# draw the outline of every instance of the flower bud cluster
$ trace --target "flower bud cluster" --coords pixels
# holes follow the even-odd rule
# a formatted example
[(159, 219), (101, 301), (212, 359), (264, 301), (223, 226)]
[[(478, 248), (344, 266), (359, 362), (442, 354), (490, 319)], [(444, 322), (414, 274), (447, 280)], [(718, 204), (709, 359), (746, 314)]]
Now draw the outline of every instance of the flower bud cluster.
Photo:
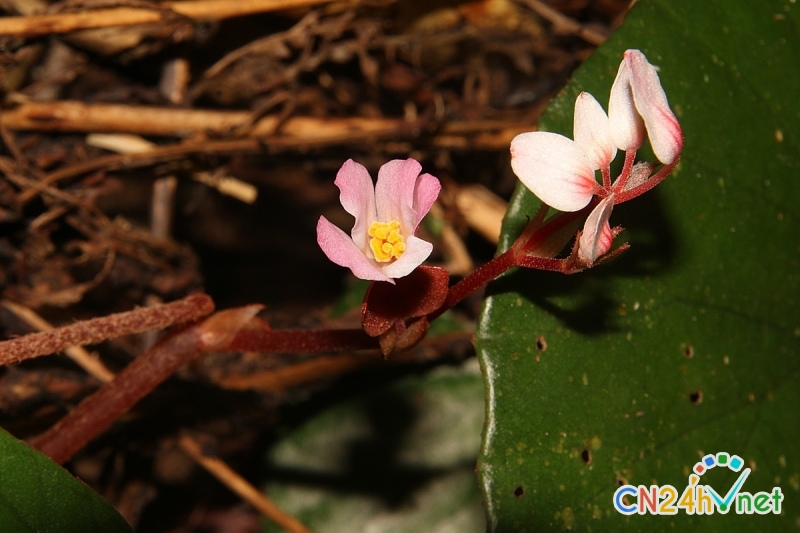
[[(561, 211), (572, 212), (579, 211), (595, 200), (596, 205), (587, 218), (573, 253), (582, 266), (589, 267), (611, 250), (613, 234), (609, 221), (613, 206), (646, 192), (666, 177), (677, 164), (683, 145), (683, 136), (679, 123), (670, 108), (656, 70), (639, 50), (627, 50), (611, 90), (607, 114), (591, 94), (583, 92), (576, 99), (574, 117), (573, 139), (549, 132), (531, 132), (518, 135), (511, 143), (511, 166), (521, 181), (546, 204)], [(648, 138), (653, 152), (663, 166), (657, 173), (651, 174), (659, 165), (647, 163), (634, 164), (635, 154)], [(621, 173), (612, 183), (610, 166), (618, 150), (625, 151), (625, 161)], [(596, 171), (602, 175), (602, 184), (596, 180)]]

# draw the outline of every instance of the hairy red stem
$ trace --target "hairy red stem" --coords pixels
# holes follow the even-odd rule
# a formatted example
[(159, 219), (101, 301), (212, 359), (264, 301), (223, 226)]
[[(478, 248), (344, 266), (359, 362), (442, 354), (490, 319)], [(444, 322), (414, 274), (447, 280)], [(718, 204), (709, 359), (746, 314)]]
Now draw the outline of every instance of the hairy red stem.
[(281, 330), (253, 329), (247, 328), (238, 332), (225, 349), (232, 351), (250, 351), (262, 353), (285, 353), (304, 354), (380, 348), (377, 339), (369, 336), (362, 329), (319, 330)]
[[(433, 320), (466, 298), (470, 295), (515, 266), (531, 267), (532, 263), (522, 259), (530, 255), (532, 251), (557, 233), (584, 216), (596, 205), (596, 198), (587, 207), (576, 212), (562, 212), (550, 218), (543, 225), (539, 216), (530, 221), (526, 227), (509, 249), (491, 260), (457, 283), (449, 289), (446, 299), (440, 308), (427, 316), (428, 320)], [(568, 239), (555, 245), (553, 255), (557, 254), (571, 237), (572, 233)]]
[(444, 302), (440, 308), (426, 316), (429, 320), (433, 320), (469, 296), (469, 295), (478, 290), (510, 269), (515, 266), (515, 250), (513, 247), (486, 263), (450, 288)]
[(629, 150), (625, 152), (625, 158), (622, 170), (614, 186), (614, 191), (622, 191), (624, 188), (627, 181), (630, 177), (633, 166), (635, 160), (636, 150)]
[(180, 300), (157, 306), (143, 308), (82, 321), (69, 325), (42, 332), (33, 333), (6, 341), (0, 342), (0, 366), (17, 363), (24, 360), (58, 352), (70, 347), (94, 344), (110, 339), (154, 329), (162, 329), (171, 325), (196, 320), (213, 312), (215, 304), (207, 294), (193, 294)]

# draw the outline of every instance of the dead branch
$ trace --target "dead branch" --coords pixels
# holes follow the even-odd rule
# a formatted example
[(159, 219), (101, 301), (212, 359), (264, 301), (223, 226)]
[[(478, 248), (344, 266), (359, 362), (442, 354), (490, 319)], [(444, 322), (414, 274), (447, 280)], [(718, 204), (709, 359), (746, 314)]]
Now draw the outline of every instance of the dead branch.
[[(128, 154), (116, 154), (80, 162), (52, 172), (42, 178), (40, 185), (50, 186), (60, 181), (98, 170), (112, 171), (122, 169), (138, 168), (184, 157), (194, 153), (217, 154), (223, 154), (261, 151), (263, 147), (256, 139), (237, 139), (231, 140), (196, 142), (165, 146), (158, 146), (147, 152)], [(37, 194), (38, 189), (31, 188), (21, 193), (19, 197), (20, 203), (24, 204)]]
[(555, 33), (571, 35), (577, 36), (589, 43), (598, 46), (604, 43), (608, 37), (608, 34), (586, 26), (575, 20), (561, 13), (544, 2), (540, 0), (518, 0), (540, 16), (553, 24), (553, 29)]
[[(110, 132), (182, 137), (193, 135), (226, 135), (249, 120), (252, 114), (245, 111), (220, 111), (181, 109), (111, 104), (88, 104), (72, 101), (45, 103), (29, 102), (0, 114), (0, 124), (11, 130), (78, 132)], [(394, 118), (373, 118), (359, 117), (337, 118), (293, 117), (283, 120), (274, 114), (259, 119), (246, 133), (252, 138), (259, 138), (265, 145), (283, 148), (317, 146), (384, 138), (413, 137), (421, 124)], [(445, 148), (494, 150), (507, 147), (514, 135), (534, 129), (532, 124), (493, 120), (444, 123), (431, 141), (432, 146)], [(258, 146), (255, 142), (243, 140), (208, 141), (191, 147), (168, 147), (135, 155), (114, 156), (117, 161), (123, 161), (152, 158), (163, 161), (176, 155), (203, 150), (205, 146), (216, 152), (254, 151)], [(86, 162), (87, 168), (92, 170), (100, 168), (96, 162)]]
[(498, 244), (500, 236), (502, 221), (507, 209), (507, 203), (485, 187), (478, 185), (468, 185), (459, 188), (455, 195), (455, 204), (469, 226), (493, 244)]
[[(220, 111), (167, 108), (110, 104), (86, 104), (74, 101), (61, 101), (48, 103), (28, 102), (0, 115), (0, 120), (5, 127), (12, 130), (137, 133), (142, 135), (185, 136), (196, 134), (224, 135), (249, 120), (251, 113), (244, 111)], [(385, 136), (413, 126), (402, 120), (394, 119), (375, 119), (356, 117), (340, 119), (328, 118), (294, 117), (285, 121), (280, 129), (281, 135), (293, 138), (300, 138), (309, 143), (347, 139), (364, 135)], [(266, 116), (257, 122), (248, 132), (251, 137), (263, 137), (276, 134), (281, 121), (275, 116)]]
[(170, 10), (179, 15), (197, 20), (207, 19), (218, 20), (254, 14), (329, 3), (334, 0), (238, 0), (234, 2), (227, 0), (195, 0), (191, 1), (168, 2), (163, 5), (164, 10), (124, 7), (71, 13), (10, 17), (0, 18), (0, 35), (7, 36), (29, 37), (52, 34), (61, 34), (81, 30), (162, 22), (165, 17), (165, 11)]

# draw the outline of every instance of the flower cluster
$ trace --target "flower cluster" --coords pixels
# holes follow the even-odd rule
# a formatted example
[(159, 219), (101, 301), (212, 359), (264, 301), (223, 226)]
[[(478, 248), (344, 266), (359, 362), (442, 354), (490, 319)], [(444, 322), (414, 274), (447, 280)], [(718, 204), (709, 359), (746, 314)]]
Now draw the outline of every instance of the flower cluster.
[[(612, 229), (608, 221), (614, 206), (642, 194), (662, 181), (678, 164), (683, 145), (683, 136), (680, 125), (670, 108), (656, 70), (639, 50), (626, 50), (611, 90), (607, 114), (594, 97), (585, 91), (577, 96), (574, 117), (574, 140), (548, 131), (518, 134), (511, 143), (511, 166), (518, 177), (544, 204), (566, 213), (554, 223), (544, 221), (546, 209), (535, 217), (510, 251), (516, 254), (510, 260), (503, 254), (479, 274), (479, 279), (495, 276), (511, 266), (551, 269), (569, 273), (587, 268), (620, 252), (626, 244), (610, 252), (614, 238), (621, 229)], [(439, 181), (430, 174), (420, 174), (421, 165), (413, 159), (390, 161), (381, 167), (374, 188), (369, 172), (361, 165), (349, 159), (341, 168), (336, 179), (342, 205), (356, 220), (349, 236), (322, 216), (317, 225), (318, 243), (330, 260), (348, 268), (361, 279), (394, 283), (394, 279), (409, 275), (427, 259), (433, 246), (416, 236), (418, 226), (435, 201), (441, 188)], [(578, 228), (584, 209), (588, 214), (569, 257), (564, 260), (552, 259)], [(636, 154), (647, 138), (659, 163), (635, 162)], [(621, 174), (612, 182), (611, 165), (619, 150), (626, 152)], [(596, 180), (598, 170), (602, 179)]]
[[(613, 235), (609, 221), (613, 206), (637, 196), (658, 184), (677, 165), (683, 145), (683, 136), (679, 123), (670, 109), (656, 70), (639, 50), (627, 50), (612, 87), (607, 114), (593, 96), (583, 91), (576, 100), (574, 118), (574, 140), (550, 132), (531, 132), (518, 135), (511, 143), (512, 169), (524, 184), (546, 204), (562, 211), (573, 212), (581, 210), (595, 200), (596, 204), (586, 221), (575, 251), (578, 260), (588, 268), (611, 249)], [(643, 144), (646, 137), (663, 168), (651, 175), (658, 165), (647, 163), (634, 164), (636, 152)], [(625, 162), (621, 173), (612, 184), (610, 165), (619, 150), (625, 151)], [(595, 173), (599, 170), (602, 176), (602, 184), (596, 180)]]

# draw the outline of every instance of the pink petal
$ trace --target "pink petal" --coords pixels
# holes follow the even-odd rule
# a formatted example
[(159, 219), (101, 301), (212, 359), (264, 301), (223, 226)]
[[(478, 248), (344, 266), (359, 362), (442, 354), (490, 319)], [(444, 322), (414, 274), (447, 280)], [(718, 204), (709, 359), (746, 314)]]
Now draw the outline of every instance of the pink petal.
[(404, 237), (414, 232), (418, 220), (418, 216), (414, 208), (415, 192), (415, 185), (421, 169), (420, 163), (413, 159), (393, 160), (382, 165), (379, 171), (375, 189), (375, 194), (378, 220), (385, 222), (396, 220), (400, 222)]
[(622, 150), (636, 150), (643, 144), (645, 133), (643, 121), (636, 108), (631, 87), (631, 73), (629, 63), (623, 59), (611, 89), (608, 110), (610, 134), (615, 145)]
[(661, 85), (657, 71), (639, 50), (626, 50), (624, 60), (630, 67), (630, 83), (634, 102), (638, 111), (643, 118), (651, 145), (656, 156), (663, 164), (671, 164), (682, 150), (683, 142), (683, 135), (677, 119), (670, 109), (666, 95)]
[(591, 265), (600, 257), (609, 251), (611, 247), (613, 239), (613, 235), (609, 223), (609, 219), (614, 205), (613, 200), (613, 195), (610, 195), (604, 199), (595, 207), (587, 218), (583, 231), (579, 240), (578, 253), (578, 257), (587, 264)]
[(409, 231), (415, 231), (420, 222), (428, 212), (438, 197), (441, 187), (439, 180), (435, 177), (427, 173), (420, 175), (417, 179), (414, 194), (413, 208), (416, 213), (416, 219), (413, 225), (413, 230)]
[(317, 240), (324, 253), (332, 262), (350, 269), (355, 276), (361, 279), (370, 280), (394, 282), (391, 278), (380, 271), (364, 254), (347, 234), (324, 217), (320, 217), (317, 226)]
[(412, 235), (405, 239), (406, 245), (406, 250), (400, 258), (382, 268), (383, 274), (392, 278), (398, 278), (403, 277), (409, 274), (426, 260), (430, 255), (434, 246), (430, 243)]
[[(340, 201), (345, 210), (355, 218), (355, 222), (351, 232), (352, 239), (361, 247), (367, 247), (367, 229), (376, 218), (375, 195), (372, 179), (364, 166), (349, 159), (341, 167), (334, 182), (340, 190)], [(374, 278), (361, 278), (365, 280)]]
[(531, 191), (545, 203), (561, 211), (576, 211), (586, 206), (599, 188), (594, 175), (594, 170), (587, 161), (583, 151), (575, 142), (558, 134), (546, 132), (530, 132), (517, 135), (511, 142), (511, 166), (516, 175)]
[(595, 170), (606, 168), (615, 157), (617, 149), (611, 139), (609, 127), (609, 119), (602, 107), (592, 95), (586, 92), (581, 92), (576, 99), (574, 118), (574, 141), (583, 149), (589, 163)]

